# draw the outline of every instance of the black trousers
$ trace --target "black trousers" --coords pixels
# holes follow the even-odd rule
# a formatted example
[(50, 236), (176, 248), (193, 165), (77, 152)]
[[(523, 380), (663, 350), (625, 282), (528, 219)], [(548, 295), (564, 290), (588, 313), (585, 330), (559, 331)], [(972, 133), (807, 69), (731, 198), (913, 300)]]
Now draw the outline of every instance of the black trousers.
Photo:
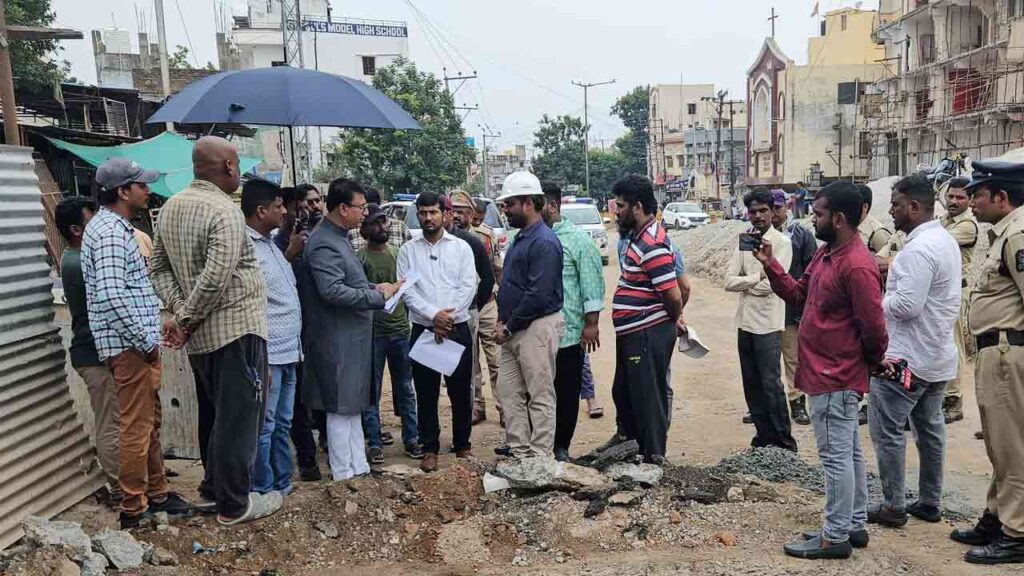
[(300, 468), (311, 468), (317, 465), (316, 443), (313, 434), (316, 425), (312, 411), (302, 402), (303, 374), (303, 365), (300, 361), (297, 367), (297, 377), (293, 419), (290, 434), (296, 453), (296, 459)]
[(666, 452), (667, 434), (670, 420), (671, 392), (668, 376), (668, 370), (676, 340), (676, 330), (674, 322), (663, 322), (649, 328), (616, 337), (616, 369), (612, 392), (622, 435), (629, 439), (636, 439), (640, 447), (640, 452), (647, 461), (653, 456), (664, 456)]
[(199, 437), (201, 454), (205, 473), (199, 488), (200, 496), (217, 502), (218, 513), (234, 518), (246, 510), (252, 483), (251, 473), (256, 457), (258, 437), (264, 418), (266, 390), (270, 383), (266, 340), (254, 335), (246, 335), (210, 353), (190, 356), (190, 363), (195, 376), (199, 409)]
[(556, 358), (556, 370), (554, 382), (556, 397), (556, 420), (554, 448), (568, 450), (577, 425), (582, 378), (584, 355), (581, 344), (559, 349)]
[(774, 446), (795, 451), (797, 447), (795, 440), (792, 436), (787, 399), (781, 377), (781, 331), (764, 334), (755, 334), (738, 329), (738, 347), (744, 395), (756, 432), (750, 444), (755, 447)]
[[(451, 376), (445, 376), (446, 389), (451, 405), (452, 414), (453, 448), (458, 451), (472, 448), (470, 440), (472, 425), (473, 397), (472, 370), (472, 343), (468, 324), (464, 322), (455, 325), (455, 329), (449, 335), (451, 340), (464, 346), (465, 350), (457, 367)], [(440, 428), (438, 408), (442, 374), (431, 369), (415, 361), (411, 361), (414, 384), (416, 392), (419, 439), (423, 446), (424, 452), (436, 454), (440, 452)], [(413, 323), (410, 341), (411, 348), (426, 328)]]

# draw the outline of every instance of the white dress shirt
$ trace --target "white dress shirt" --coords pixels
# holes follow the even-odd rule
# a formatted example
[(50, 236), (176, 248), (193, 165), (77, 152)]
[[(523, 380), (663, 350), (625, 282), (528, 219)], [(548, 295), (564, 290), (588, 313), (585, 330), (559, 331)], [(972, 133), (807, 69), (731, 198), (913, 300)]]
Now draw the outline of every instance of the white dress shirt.
[(398, 278), (404, 278), (412, 271), (419, 275), (419, 280), (405, 291), (403, 298), (410, 312), (410, 318), (413, 323), (426, 327), (433, 327), (433, 318), (439, 311), (450, 308), (456, 309), (451, 316), (455, 324), (469, 321), (469, 309), (476, 295), (477, 277), (472, 250), (468, 243), (443, 230), (441, 239), (434, 244), (422, 237), (406, 242), (400, 249), (397, 264)]
[[(732, 292), (739, 292), (736, 320), (737, 328), (749, 333), (761, 335), (784, 331), (785, 326), (785, 302), (775, 294), (763, 273), (763, 265), (749, 252), (741, 251), (737, 248), (730, 263), (724, 282), (724, 290)], [(771, 244), (774, 257), (781, 265), (783, 270), (789, 270), (792, 258), (792, 245), (790, 239), (772, 226), (763, 235)]]
[(947, 381), (957, 376), (958, 354), (953, 335), (954, 324), (960, 313), (961, 289), (961, 267), (959, 246), (956, 241), (937, 219), (916, 227), (907, 237), (905, 247), (898, 252), (889, 269), (883, 307), (889, 339), (886, 358), (906, 360), (912, 373), (921, 379), (931, 382)]

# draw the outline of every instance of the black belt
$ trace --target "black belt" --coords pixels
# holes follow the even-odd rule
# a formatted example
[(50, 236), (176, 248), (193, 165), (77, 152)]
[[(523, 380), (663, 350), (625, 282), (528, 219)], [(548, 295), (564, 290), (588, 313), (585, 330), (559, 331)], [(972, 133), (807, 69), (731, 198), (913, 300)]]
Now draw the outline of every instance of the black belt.
[(966, 279), (964, 277), (962, 280), (962, 288), (966, 288), (968, 284)]
[[(977, 349), (981, 349), (996, 346), (999, 344), (1000, 331), (988, 331), (976, 337)], [(1024, 331), (1010, 330), (1005, 331), (1007, 337), (1008, 343), (1013, 346), (1024, 346)]]

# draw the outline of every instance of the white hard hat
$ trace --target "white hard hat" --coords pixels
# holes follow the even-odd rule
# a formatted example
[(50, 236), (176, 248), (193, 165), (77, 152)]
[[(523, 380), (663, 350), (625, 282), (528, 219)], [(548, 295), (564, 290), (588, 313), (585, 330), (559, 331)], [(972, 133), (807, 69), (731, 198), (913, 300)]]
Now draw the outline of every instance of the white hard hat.
[(500, 194), (496, 200), (500, 202), (504, 201), (512, 197), (543, 195), (543, 191), (539, 179), (533, 174), (527, 171), (517, 171), (507, 176), (505, 180)]

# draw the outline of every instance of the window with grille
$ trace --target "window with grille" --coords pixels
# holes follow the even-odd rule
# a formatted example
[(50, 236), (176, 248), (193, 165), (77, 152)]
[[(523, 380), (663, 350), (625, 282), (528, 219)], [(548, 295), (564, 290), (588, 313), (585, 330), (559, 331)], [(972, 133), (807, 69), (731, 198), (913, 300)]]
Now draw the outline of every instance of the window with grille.
[(375, 74), (376, 68), (376, 58), (373, 56), (362, 56), (362, 60), (363, 76), (371, 76)]

